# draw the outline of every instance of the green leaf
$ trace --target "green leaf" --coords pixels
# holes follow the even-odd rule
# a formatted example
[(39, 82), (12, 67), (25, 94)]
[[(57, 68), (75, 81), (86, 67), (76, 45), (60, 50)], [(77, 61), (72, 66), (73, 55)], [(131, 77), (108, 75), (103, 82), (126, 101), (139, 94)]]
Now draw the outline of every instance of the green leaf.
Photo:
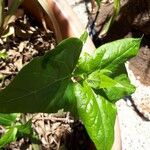
[(110, 150), (112, 146), (114, 139), (114, 126), (116, 114), (116, 110), (115, 105), (112, 104), (103, 98), (99, 97), (101, 96), (96, 96), (92, 89), (90, 88), (86, 82), (84, 82), (82, 86), (78, 83), (76, 83), (74, 90), (75, 90), (75, 94), (77, 101), (77, 107), (80, 119), (81, 119), (90, 137), (93, 141), (94, 142), (97, 149), (100, 150)]
[(10, 128), (0, 139), (0, 148), (2, 148), (8, 144), (16, 140), (17, 128)]
[(114, 22), (119, 13), (120, 9), (120, 0), (114, 0), (114, 9), (113, 14), (110, 19), (106, 22), (100, 34), (102, 36), (106, 34), (109, 30), (111, 26)]
[(81, 72), (85, 72), (89, 74), (96, 70), (101, 69), (107, 69), (113, 72), (122, 69), (122, 67), (121, 65), (127, 61), (130, 58), (134, 56), (138, 53), (139, 48), (141, 39), (130, 38), (126, 38), (126, 39), (119, 40), (105, 44), (96, 49), (95, 53), (92, 55), (91, 56), (87, 54), (82, 56), (79, 61), (76, 72), (81, 73)]
[(86, 31), (81, 35), (80, 40), (84, 43), (85, 43), (88, 37), (88, 32)]
[(55, 112), (59, 109), (63, 108), (64, 104), (62, 97), (69, 82), (73, 71), (75, 67), (79, 57), (82, 47), (82, 41), (76, 38), (72, 38), (65, 40), (58, 45), (55, 49), (49, 52), (45, 55), (34, 59), (27, 65), (23, 68), (12, 82), (5, 89), (0, 92), (0, 112), (6, 112), (4, 113), (13, 112)]
[(131, 84), (127, 76), (128, 75), (123, 74), (122, 75), (115, 77), (114, 80), (116, 83), (114, 86), (111, 86), (107, 88), (104, 88), (104, 91), (110, 101), (115, 102), (120, 99), (126, 96), (128, 96), (132, 94), (135, 90), (135, 89), (134, 85)]
[(16, 119), (20, 114), (15, 113), (11, 114), (4, 114), (0, 113), (0, 125), (9, 126), (13, 125), (11, 124), (14, 123)]
[(6, 52), (0, 52), (0, 59), (3, 58), (1, 59), (6, 59), (8, 55), (7, 54)]
[(93, 66), (92, 61), (93, 61), (93, 57), (89, 54), (85, 52), (86, 53), (82, 53), (80, 59), (78, 61), (77, 67), (74, 73), (77, 75), (78, 75), (91, 72), (94, 70), (92, 70)]
[(31, 137), (33, 133), (32, 125), (32, 121), (30, 119), (27, 123), (15, 126), (18, 130), (17, 135), (17, 137), (21, 137), (19, 138), (24, 137)]
[(101, 70), (96, 70), (96, 71), (92, 73), (88, 76), (87, 81), (88, 85), (92, 87), (93, 88), (97, 89), (108, 88), (116, 86), (120, 87), (123, 85), (121, 85), (114, 80), (109, 77), (101, 72)]
[(64, 103), (65, 103), (64, 109), (65, 111), (69, 111), (74, 115), (72, 116), (77, 116), (77, 105), (76, 98), (74, 92), (74, 83), (71, 81), (70, 81), (65, 91), (63, 98)]
[(114, 102), (124, 97), (132, 94), (135, 90), (135, 88), (130, 82), (127, 75), (126, 74), (122, 74), (118, 76), (113, 79), (110, 77), (104, 74), (99, 70), (98, 70), (94, 72), (89, 75), (87, 79), (87, 82), (89, 86), (95, 89), (103, 89), (106, 95), (109, 100)]

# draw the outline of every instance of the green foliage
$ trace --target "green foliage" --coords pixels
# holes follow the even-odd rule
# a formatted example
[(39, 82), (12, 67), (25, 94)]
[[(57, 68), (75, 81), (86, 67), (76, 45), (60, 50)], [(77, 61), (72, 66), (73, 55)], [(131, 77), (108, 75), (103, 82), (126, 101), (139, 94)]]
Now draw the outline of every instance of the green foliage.
[(68, 83), (71, 77), (71, 75), (75, 67), (79, 57), (82, 47), (82, 43), (79, 39), (71, 38), (64, 41), (57, 46), (54, 50), (49, 52), (45, 55), (41, 57), (38, 57), (34, 59), (20, 71), (16, 78), (15, 78), (7, 88), (0, 92), (0, 112), (6, 113), (17, 112), (55, 112), (60, 109), (65, 105), (61, 99), (64, 93)]
[[(137, 39), (129, 38), (109, 43), (98, 48), (93, 55), (85, 54), (81, 55), (80, 60), (79, 57), (83, 43), (87, 37), (83, 35), (81, 39), (71, 38), (63, 41), (53, 50), (47, 53), (46, 55), (35, 58), (21, 70), (14, 80), (5, 89), (0, 92), (0, 112), (4, 113), (15, 112), (46, 112), (51, 113), (63, 108), (67, 111), (71, 111), (74, 116), (79, 117), (84, 125), (90, 137), (98, 150), (104, 149), (105, 150), (110, 150), (114, 140), (114, 126), (116, 115), (116, 109), (114, 104), (117, 100), (133, 93), (135, 89), (133, 85), (131, 85), (127, 76), (124, 64), (128, 59), (136, 55), (138, 51), (141, 39)], [(31, 127), (31, 122), (27, 122), (25, 126), (14, 126), (17, 131), (16, 137), (20, 135), (30, 137), (32, 132)]]
[(20, 114), (15, 113), (9, 114), (4, 114), (0, 113), (0, 125), (9, 126), (11, 126), (13, 124), (16, 119)]
[(8, 144), (16, 140), (17, 128), (13, 127), (15, 128), (10, 128), (0, 139), (0, 148), (2, 148)]
[(95, 89), (102, 89), (103, 91), (107, 96), (108, 100), (111, 100), (109, 101), (114, 102), (118, 100), (127, 95), (131, 95), (135, 90), (135, 87), (132, 85), (131, 85), (129, 80), (126, 74), (122, 74), (118, 76), (117, 76), (114, 78), (112, 78), (104, 74), (99, 70), (96, 70), (96, 71), (92, 73), (88, 76), (87, 81), (89, 85), (90, 86)]
[(136, 55), (137, 54), (140, 42), (141, 39), (127, 38), (128, 39), (119, 40), (109, 43), (103, 45), (96, 49), (95, 53), (93, 55), (85, 54), (80, 59), (76, 70), (76, 74), (86, 73), (89, 74), (98, 69), (106, 69), (113, 73), (112, 74), (119, 72), (123, 69), (122, 64), (128, 60), (130, 58)]
[(113, 14), (110, 19), (106, 22), (100, 34), (103, 35), (105, 35), (108, 31), (113, 23), (117, 17), (119, 13), (120, 9), (120, 0), (114, 0), (114, 9)]
[(32, 121), (30, 120), (24, 124), (17, 125), (14, 127), (18, 129), (17, 136), (17, 137), (21, 137), (19, 138), (24, 137), (32, 137), (33, 132), (32, 125)]
[(76, 84), (74, 89), (77, 102), (77, 107), (80, 119), (81, 119), (89, 135), (95, 144), (98, 150), (104, 149), (105, 150), (110, 150), (112, 146), (113, 142), (114, 134), (114, 126), (116, 114), (116, 111), (115, 106), (103, 98), (98, 95), (96, 95), (90, 86), (85, 82), (82, 83), (84, 84), (80, 84), (78, 83)]
[(6, 133), (1, 136), (0, 139), (0, 148), (2, 148), (19, 138), (30, 138), (31, 140), (34, 139), (33, 131), (32, 126), (32, 121), (30, 120), (25, 123), (24, 124), (19, 122), (18, 120), (17, 122), (17, 118), (21, 117), (20, 116), (20, 114), (16, 114), (16, 113), (14, 114), (0, 114), (0, 125), (3, 125), (5, 127), (6, 131)]
[(85, 43), (88, 37), (88, 32), (86, 31), (81, 35), (80, 40), (84, 43)]
[(8, 56), (6, 52), (0, 52), (0, 59), (6, 59), (7, 57)]

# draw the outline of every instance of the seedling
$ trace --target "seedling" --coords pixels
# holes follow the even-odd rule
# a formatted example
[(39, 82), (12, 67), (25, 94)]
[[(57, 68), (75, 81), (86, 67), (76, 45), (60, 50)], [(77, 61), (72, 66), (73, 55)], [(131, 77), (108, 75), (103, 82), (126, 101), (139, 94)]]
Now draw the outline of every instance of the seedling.
[[(111, 149), (114, 139), (114, 126), (116, 115), (116, 111), (115, 102), (125, 96), (130, 95), (135, 91), (135, 87), (131, 85), (127, 75), (124, 63), (130, 58), (137, 54), (140, 44), (141, 39), (128, 38), (105, 44), (96, 49), (93, 55), (83, 53), (80, 55), (85, 38), (83, 35), (81, 39), (75, 38), (70, 38), (63, 41), (53, 50), (47, 53), (43, 56), (36, 57), (28, 64), (22, 68), (22, 69), (14, 79), (4, 90), (0, 91), (0, 113), (35, 113), (39, 112), (50, 113), (56, 112), (60, 109), (71, 112), (73, 116), (78, 117), (84, 125), (90, 137), (98, 150), (104, 149), (109, 150)], [(16, 134), (16, 129), (11, 131)]]

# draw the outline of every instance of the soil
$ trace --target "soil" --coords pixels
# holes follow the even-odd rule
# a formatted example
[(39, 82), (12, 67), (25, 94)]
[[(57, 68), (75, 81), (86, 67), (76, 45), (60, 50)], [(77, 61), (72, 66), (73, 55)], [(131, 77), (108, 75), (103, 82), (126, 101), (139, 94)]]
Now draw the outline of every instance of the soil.
[[(4, 89), (14, 78), (21, 69), (24, 66), (28, 63), (35, 57), (43, 55), (48, 51), (52, 50), (56, 45), (56, 43), (53, 32), (45, 29), (44, 27), (40, 25), (29, 15), (24, 14), (24, 15), (20, 17), (14, 22), (10, 24), (10, 28), (13, 28), (11, 35), (4, 37), (0, 38), (0, 52), (7, 54), (7, 58), (0, 58), (0, 90)], [(32, 117), (32, 127), (39, 140), (38, 141), (38, 149), (51, 150), (65, 149), (74, 150), (81, 150), (94, 149), (92, 143), (83, 126), (80, 122), (75, 120), (71, 116), (69, 112), (64, 112), (61, 109), (58, 113), (54, 114), (46, 114), (42, 113), (34, 114), (22, 114), (27, 122)], [(20, 150), (26, 149), (30, 150), (34, 148), (34, 143), (30, 139), (26, 138), (22, 138), (15, 141), (9, 144), (3, 149), (10, 150)], [(6, 131), (6, 128), (0, 125), (0, 133), (1, 137)], [(18, 120), (22, 122), (22, 116)]]

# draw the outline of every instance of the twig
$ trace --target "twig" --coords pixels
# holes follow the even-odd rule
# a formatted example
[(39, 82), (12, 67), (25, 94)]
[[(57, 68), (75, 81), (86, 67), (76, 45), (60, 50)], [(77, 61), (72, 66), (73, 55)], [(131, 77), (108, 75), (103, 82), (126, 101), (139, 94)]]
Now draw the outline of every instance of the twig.
[(0, 74), (9, 75), (16, 75), (18, 73), (16, 72), (11, 72), (3, 70), (0, 70)]
[(67, 116), (67, 118), (60, 118), (49, 116), (51, 117), (47, 117), (41, 118), (41, 117), (33, 119), (33, 122), (35, 122), (39, 120), (49, 120), (53, 122), (58, 121), (66, 123), (73, 123), (75, 121), (73, 120), (69, 120)]

